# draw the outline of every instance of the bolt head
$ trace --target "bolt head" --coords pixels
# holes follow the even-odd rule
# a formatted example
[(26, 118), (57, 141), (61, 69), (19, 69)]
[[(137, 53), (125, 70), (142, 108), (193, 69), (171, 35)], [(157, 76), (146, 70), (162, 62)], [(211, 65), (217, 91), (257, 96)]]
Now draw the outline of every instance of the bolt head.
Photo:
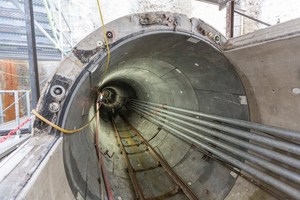
[(58, 112), (60, 109), (60, 104), (56, 102), (53, 102), (49, 104), (49, 110), (54, 113)]

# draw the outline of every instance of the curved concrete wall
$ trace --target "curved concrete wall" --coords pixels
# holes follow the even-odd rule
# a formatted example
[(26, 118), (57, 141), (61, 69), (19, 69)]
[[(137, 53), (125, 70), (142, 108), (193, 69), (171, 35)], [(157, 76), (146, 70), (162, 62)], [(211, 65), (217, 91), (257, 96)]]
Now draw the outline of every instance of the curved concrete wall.
[[(293, 50), (278, 51), (278, 47), (285, 46), (297, 48), (298, 43), (292, 43), (300, 38), (296, 34), (291, 38), (287, 38), (287, 32), (263, 45), (259, 39), (255, 45), (248, 45), (256, 41), (249, 39), (247, 43), (238, 42), (255, 36), (251, 35), (229, 41), (225, 47), (225, 41), (223, 37), (220, 44), (215, 43), (211, 34), (203, 35), (203, 32), (217, 34), (212, 28), (195, 19), (189, 20), (185, 16), (169, 14), (167, 15), (180, 21), (176, 27), (176, 33), (173, 25), (165, 24), (157, 24), (155, 20), (149, 25), (141, 25), (139, 19), (145, 15), (125, 17), (108, 25), (107, 30), (114, 30), (115, 36), (112, 47), (112, 62), (105, 84), (114, 83), (118, 80), (134, 90), (138, 98), (163, 103), (189, 108), (195, 108), (205, 112), (213, 113), (238, 118), (247, 119), (248, 115), (244, 99), (243, 87), (233, 67), (219, 51), (226, 47), (225, 55), (236, 67), (246, 89), (250, 110), (251, 119), (257, 121), (261, 120), (265, 123), (284, 127), (299, 130), (294, 117), (299, 111), (299, 104), (296, 100), (300, 95), (286, 92), (300, 83), (293, 72), (297, 72), (297, 56), (294, 57)], [(105, 58), (102, 51), (95, 54), (80, 54), (86, 50), (97, 48), (97, 43), (102, 30), (97, 30), (77, 46), (77, 58), (73, 53), (67, 58), (44, 90), (43, 97), (39, 103), (39, 112), (53, 121), (68, 129), (77, 128), (86, 123), (93, 115), (95, 111), (94, 104), (97, 97), (96, 89), (100, 86), (99, 81), (104, 68)], [(152, 145), (159, 149), (178, 173), (197, 193), (201, 198), (223, 199), (230, 190), (234, 180), (229, 171), (213, 162), (209, 164), (203, 160), (201, 154), (186, 144), (133, 113), (125, 112), (132, 123), (149, 139), (159, 131), (156, 137), (151, 141)], [(93, 135), (95, 128), (95, 123), (91, 123), (90, 127), (81, 132), (70, 136), (64, 135), (63, 151), (65, 168), (68, 182), (73, 195), (79, 198), (94, 199), (100, 196), (100, 184), (98, 180), (98, 169), (97, 160), (93, 144), (94, 140)], [(111, 127), (103, 117), (101, 121), (100, 142), (103, 151), (109, 149), (109, 153), (115, 152), (113, 159), (117, 159), (120, 163), (112, 168), (114, 161), (106, 156), (104, 162), (112, 187), (122, 185), (121, 193), (115, 192), (116, 197), (122, 197), (127, 190), (129, 195), (122, 198), (130, 199), (131, 189), (116, 145)], [(35, 139), (49, 132), (56, 134), (50, 127), (36, 120), (35, 125)], [(66, 90), (65, 94), (59, 97), (51, 95), (51, 87), (61, 86)], [(49, 111), (49, 104), (54, 101), (61, 102), (61, 110), (57, 112)], [(280, 77), (282, 64), (286, 65), (290, 68), (284, 72), (291, 78), (291, 83)], [(127, 41), (126, 35), (130, 35), (131, 31), (145, 35)], [(169, 71), (169, 76), (158, 77), (165, 65)], [(276, 87), (283, 86), (282, 89), (269, 92), (271, 79)], [(277, 99), (268, 95), (276, 91), (283, 95)], [(271, 118), (268, 111), (273, 111), (275, 106), (279, 112)], [(244, 197), (248, 198), (254, 195), (243, 190)], [(166, 15), (152, 14), (149, 18), (162, 17)], [(152, 80), (146, 81), (147, 73), (151, 73)], [(43, 148), (51, 146), (50, 140), (45, 143)], [(284, 117), (280, 116), (286, 109), (290, 110)], [(185, 91), (188, 98), (180, 95), (180, 91)], [(129, 30), (130, 25), (138, 25), (135, 29)], [(258, 82), (264, 86), (264, 90), (260, 90)], [(230, 193), (229, 198), (235, 199), (235, 194)], [(162, 34), (169, 35), (159, 41)], [(262, 52), (271, 57), (262, 56), (258, 53)], [(256, 67), (257, 70), (249, 70), (249, 66)], [(160, 46), (160, 54), (154, 54)], [(282, 63), (280, 57), (288, 58)], [(272, 27), (276, 31), (283, 27)], [(151, 86), (159, 83), (155, 90)], [(234, 188), (242, 189), (243, 184)], [(290, 121), (284, 124), (285, 118)], [(194, 33), (193, 37), (186, 33)], [(197, 187), (201, 184), (205, 189)], [(152, 67), (153, 62), (158, 68)], [(185, 55), (181, 59), (178, 55)], [(293, 102), (295, 107), (289, 106)], [(222, 178), (226, 182), (219, 182)], [(194, 67), (199, 67), (196, 72)], [(125, 37), (125, 40), (117, 40)], [(188, 170), (191, 166), (194, 170)], [(134, 70), (130, 69), (132, 65)]]
[[(242, 84), (232, 66), (220, 52), (221, 47), (226, 41), (222, 35), (201, 21), (195, 19), (189, 20), (185, 16), (166, 13), (149, 13), (122, 18), (107, 25), (107, 30), (112, 32), (114, 37), (110, 38), (111, 48), (111, 64), (105, 78), (101, 84), (105, 60), (102, 47), (98, 46), (102, 29), (97, 30), (79, 43), (73, 53), (65, 60), (57, 71), (44, 94), (45, 101), (41, 100), (39, 112), (55, 120), (67, 129), (75, 129), (86, 123), (94, 114), (95, 110), (94, 106), (97, 96), (96, 89), (106, 87), (114, 88), (121, 84), (124, 90), (122, 94), (130, 95), (124, 88), (131, 88), (139, 99), (167, 104), (176, 106), (235, 118), (248, 119), (247, 105), (241, 103), (240, 98), (245, 96)], [(203, 155), (191, 146), (162, 130), (155, 136), (156, 146), (170, 164), (193, 189), (198, 196), (204, 198), (223, 199), (229, 191), (235, 180), (227, 169), (213, 162), (208, 162), (202, 159)], [(77, 134), (64, 136), (64, 162), (69, 183), (74, 195), (80, 194), (83, 198), (96, 199), (101, 196), (99, 179), (98, 164), (95, 152), (93, 135), (95, 131), (94, 122), (90, 127)], [(132, 191), (126, 192), (117, 189), (121, 180), (129, 186), (128, 177), (124, 172), (125, 166), (120, 162), (115, 170), (111, 168), (113, 160), (107, 159), (106, 164), (112, 184), (112, 188), (115, 192), (115, 196), (130, 195)], [(114, 149), (115, 157), (119, 157), (116, 142), (111, 139), (112, 130), (109, 123), (102, 121), (100, 133), (109, 134), (105, 137), (100, 137), (101, 145), (103, 151)], [(156, 131), (158, 127), (148, 122), (140, 121), (138, 116), (127, 110), (125, 114), (135, 124), (146, 137), (150, 138)], [(62, 109), (57, 113), (50, 110), (48, 105), (55, 101), (60, 103)], [(66, 92), (59, 96), (50, 92), (57, 87), (63, 87)], [(39, 130), (47, 127), (36, 120), (36, 126)], [(195, 165), (193, 173), (188, 170), (191, 165)], [(160, 173), (153, 172), (153, 177), (158, 177)], [(199, 183), (205, 187), (198, 187)]]

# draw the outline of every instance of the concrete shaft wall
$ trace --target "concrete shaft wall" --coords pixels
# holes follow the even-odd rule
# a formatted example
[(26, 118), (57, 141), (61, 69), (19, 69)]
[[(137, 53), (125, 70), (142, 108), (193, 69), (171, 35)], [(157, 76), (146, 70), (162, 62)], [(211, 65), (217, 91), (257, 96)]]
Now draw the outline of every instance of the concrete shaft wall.
[(284, 23), (250, 34), (229, 40), (227, 47), (225, 51), (225, 55), (235, 67), (243, 81), (249, 102), (251, 120), (274, 126), (282, 127), (294, 130), (300, 130), (300, 125), (298, 119), (300, 111), (300, 106), (299, 102), (300, 96), (297, 91), (300, 86), (300, 71), (298, 50), (300, 46), (300, 38), (297, 31), (300, 27), (299, 20), (292, 20), (292, 21)]
[[(214, 27), (223, 34), (225, 34), (226, 20), (226, 8), (219, 12), (219, 7), (215, 5), (193, 0), (167, 0), (163, 1), (157, 0), (129, 0), (125, 1), (113, 0), (108, 1), (101, 1), (101, 5), (105, 23), (108, 23), (121, 17), (131, 14), (148, 12), (165, 11), (175, 13), (184, 14), (190, 17), (200, 18)], [(76, 44), (79, 41), (96, 29), (101, 26), (96, 0), (72, 0), (65, 3), (65, 7), (69, 9), (64, 9), (64, 14), (70, 18), (71, 24), (73, 30), (73, 39)]]

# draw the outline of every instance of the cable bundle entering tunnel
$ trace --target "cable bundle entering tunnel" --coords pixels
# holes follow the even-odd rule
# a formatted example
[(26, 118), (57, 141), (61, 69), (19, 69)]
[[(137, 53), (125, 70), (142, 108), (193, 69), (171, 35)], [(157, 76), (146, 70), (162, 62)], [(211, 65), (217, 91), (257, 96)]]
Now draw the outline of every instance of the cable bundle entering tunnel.
[[(300, 145), (293, 141), (299, 141), (299, 132), (267, 126), (250, 122), (211, 115), (204, 113), (149, 102), (134, 100), (129, 101), (128, 107), (153, 122), (162, 126), (178, 137), (203, 149), (215, 156), (219, 159), (243, 170), (257, 179), (261, 180), (271, 186), (296, 199), (300, 198), (300, 190), (298, 189), (300, 182), (300, 175), (296, 172), (290, 170), (290, 166), (300, 170), (300, 160), (287, 154), (291, 153), (298, 156), (300, 155)], [(293, 139), (291, 142), (275, 137), (279, 135), (287, 139)], [(288, 153), (280, 153), (275, 150), (280, 149)], [(266, 134), (256, 133), (260, 130), (264, 130)], [(247, 128), (251, 127), (251, 130), (244, 130), (245, 126)], [(246, 164), (248, 161), (255, 165)], [(263, 170), (259, 167), (265, 168), (267, 172)], [(271, 159), (277, 162), (268, 161)], [(264, 146), (268, 145), (271, 149)], [(286, 180), (282, 180), (283, 176)], [(241, 127), (236, 127), (238, 125)]]

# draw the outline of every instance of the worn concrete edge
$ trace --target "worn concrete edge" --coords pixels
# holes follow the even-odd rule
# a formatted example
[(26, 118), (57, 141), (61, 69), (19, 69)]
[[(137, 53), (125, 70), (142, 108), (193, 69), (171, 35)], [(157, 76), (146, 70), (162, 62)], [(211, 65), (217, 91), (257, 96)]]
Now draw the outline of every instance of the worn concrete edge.
[[(25, 142), (24, 144), (20, 146), (17, 150), (5, 158), (0, 162), (0, 167), (1, 171), (0, 178), (0, 186), (1, 184), (1, 183), (14, 169), (21, 161), (26, 155), (22, 155), (18, 158), (16, 155), (20, 154), (21, 149), (23, 149), (23, 147), (29, 142)], [(30, 151), (32, 149), (31, 147)], [(23, 152), (23, 151), (21, 152), (22, 154)], [(2, 169), (4, 168), (5, 170)]]
[[(33, 175), (53, 146), (57, 140), (57, 138), (50, 136), (43, 137), (35, 136), (37, 137), (32, 137), (24, 143), (15, 151), (3, 160), (0, 164), (3, 164), (3, 162), (9, 162), (10, 158), (12, 161), (21, 154), (23, 148), (31, 148), (31, 150), (17, 163), (13, 166), (13, 170), (10, 171), (0, 183), (0, 199), (15, 199), (30, 179)], [(28, 162), (28, 159), (32, 159), (32, 163), (24, 165), (24, 162)], [(10, 185), (14, 185), (14, 187), (9, 187)], [(42, 142), (44, 144), (39, 144)], [(38, 147), (43, 146), (40, 148)]]
[(2, 160), (1, 160), (0, 164), (0, 168), (7, 162), (16, 155), (19, 151), (21, 149), (28, 144), (29, 140), (26, 140), (25, 142), (18, 147), (16, 151), (13, 152), (6, 157)]
[(224, 51), (227, 52), (234, 50), (239, 49), (247, 48), (252, 46), (261, 45), (265, 43), (271, 42), (283, 39), (292, 38), (300, 35), (300, 18), (292, 20), (282, 23), (273, 26), (258, 30), (254, 32), (250, 33), (240, 36), (228, 39), (227, 42), (224, 47)]
[(0, 160), (6, 157), (7, 156), (21, 145), (28, 140), (31, 136), (32, 135), (28, 135), (23, 137), (26, 137), (24, 138), (23, 138), (15, 144), (14, 144), (10, 146), (5, 150), (1, 152), (0, 153)]
[(25, 198), (27, 194), (33, 186), (37, 180), (41, 173), (44, 168), (45, 168), (51, 157), (55, 152), (60, 144), (62, 143), (63, 139), (63, 137), (60, 137), (54, 144), (51, 148), (47, 155), (45, 156), (43, 160), (37, 168), (35, 172), (29, 180), (25, 186), (20, 192), (16, 198), (20, 200)]

